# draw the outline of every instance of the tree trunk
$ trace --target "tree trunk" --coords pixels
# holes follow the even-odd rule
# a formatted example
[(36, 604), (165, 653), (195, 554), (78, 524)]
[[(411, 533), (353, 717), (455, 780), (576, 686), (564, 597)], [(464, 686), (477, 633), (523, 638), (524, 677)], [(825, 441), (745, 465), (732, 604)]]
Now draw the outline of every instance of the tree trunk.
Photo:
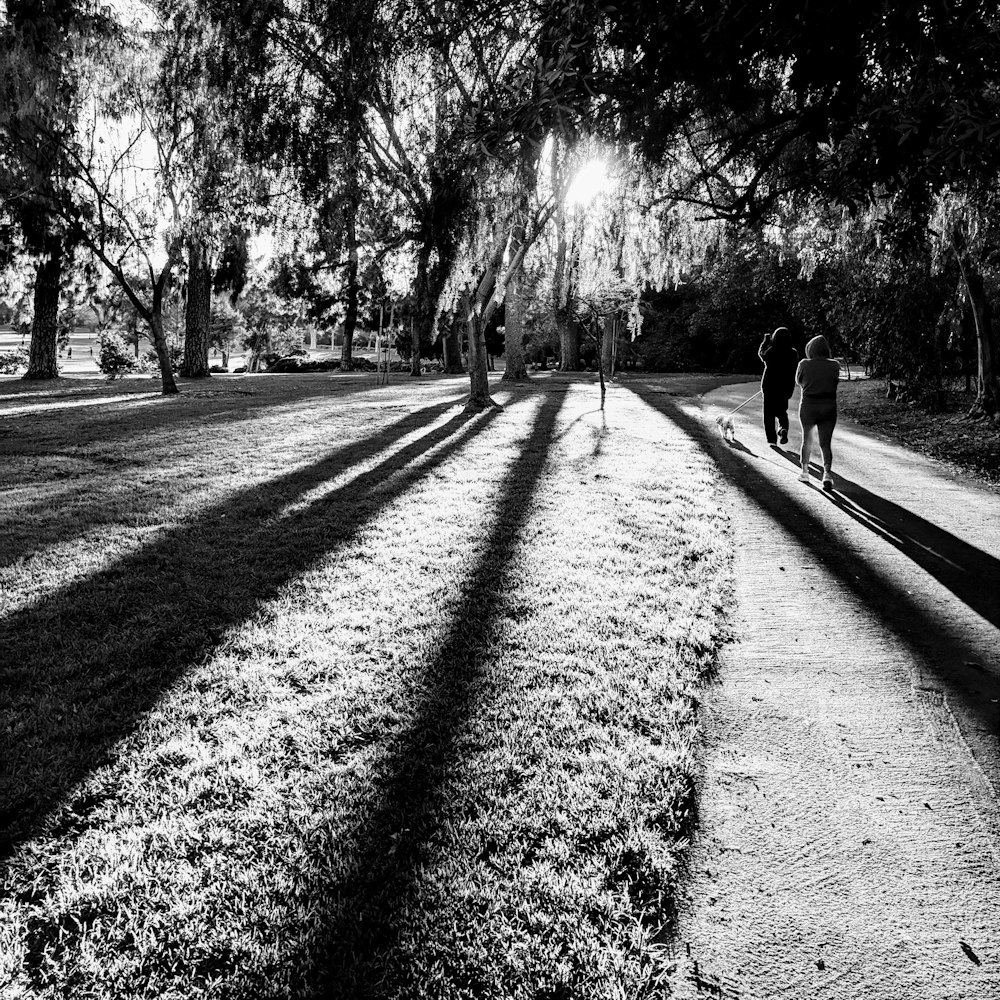
[(576, 371), (580, 369), (579, 331), (570, 309), (562, 309), (557, 312), (556, 319), (560, 341), (560, 371)]
[[(420, 290), (422, 296), (426, 296), (427, 326), (429, 337), (433, 343), (435, 332), (433, 325), (437, 299), (443, 289), (443, 284), (453, 264), (456, 251), (458, 224), (467, 195), (456, 192), (454, 185), (450, 184), (443, 167), (449, 165), (453, 152), (450, 147), (451, 99), (451, 73), (443, 46), (435, 46), (433, 50), (432, 69), (435, 98), (434, 113), (434, 151), (430, 176), (430, 202), (422, 230), (424, 234), (424, 282)], [(461, 324), (452, 320), (442, 337), (443, 365), (445, 374), (462, 374), (466, 371), (463, 360)], [(435, 14), (440, 24), (447, 24), (448, 16), (448, 0), (434, 0)], [(428, 267), (432, 246), (437, 252), (437, 261), (433, 270)]]
[(461, 329), (454, 321), (443, 339), (443, 363), (445, 372), (449, 374), (464, 374), (465, 370), (463, 361)]
[(432, 294), (430, 286), (430, 260), (433, 248), (430, 232), (426, 228), (417, 251), (417, 264), (415, 280), (416, 306), (416, 323), (411, 317), (410, 332), (410, 376), (417, 376), (421, 374), (421, 332), (425, 329), (432, 340), (435, 304), (432, 300)]
[(528, 378), (525, 360), (523, 340), (523, 304), (521, 292), (521, 274), (515, 274), (508, 280), (505, 299), (505, 330), (504, 335), (506, 363), (502, 381), (522, 381)]
[(469, 359), (470, 397), (466, 405), (466, 410), (478, 411), (497, 406), (490, 396), (484, 328), (477, 316), (469, 320), (468, 334), (469, 340)]
[(565, 230), (565, 210), (560, 207), (556, 213), (557, 245), (552, 290), (552, 314), (560, 345), (560, 359), (559, 370), (568, 371), (567, 359), (568, 351), (566, 325), (565, 292), (564, 286), (567, 262), (567, 246)]
[(211, 327), (211, 299), (212, 277), (211, 269), (204, 246), (195, 239), (189, 247), (189, 269), (187, 295), (185, 309), (185, 336), (184, 351), (180, 373), (183, 377), (194, 378), (210, 377), (209, 364), (209, 346)]
[[(346, 205), (346, 233), (348, 256), (346, 291), (346, 309), (343, 327), (343, 338), (340, 371), (349, 371), (353, 370), (353, 341), (358, 319), (359, 293), (358, 275), (359, 271), (359, 253), (357, 231), (358, 198), (353, 192)], [(358, 181), (355, 172), (354, 181)]]
[[(557, 238), (555, 267), (553, 277), (552, 296), (553, 318), (560, 342), (560, 358), (559, 371), (574, 371), (579, 369), (579, 335), (575, 324), (572, 320), (571, 263), (567, 237), (567, 218), (564, 200), (560, 199), (555, 211), (556, 232)], [(553, 148), (551, 165), (553, 189), (557, 191), (561, 188), (558, 162), (558, 145)]]
[(37, 268), (33, 296), (34, 309), (29, 350), (29, 364), (24, 378), (34, 380), (58, 378), (57, 355), (58, 329), (58, 310), (62, 271), (62, 241), (55, 240), (48, 256), (41, 260)]
[(982, 276), (968, 253), (960, 250), (957, 254), (975, 325), (977, 341), (977, 359), (978, 363), (976, 399), (970, 412), (972, 416), (994, 416), (1000, 407), (1000, 386), (997, 379), (996, 362), (996, 339), (992, 321), (992, 313), (986, 294)]
[(992, 310), (986, 297), (980, 276), (977, 294), (979, 301), (978, 310), (980, 314), (978, 349), (977, 397), (974, 407), (978, 415), (996, 417), (1000, 408), (1000, 385), (998, 381), (996, 366), (997, 352), (996, 338), (992, 320)]
[(254, 336), (251, 349), (250, 358), (247, 364), (247, 369), (248, 373), (259, 373), (261, 360), (263, 355), (269, 353), (271, 337), (269, 330), (259, 330)]
[(963, 281), (960, 287), (960, 300), (962, 304), (960, 326), (961, 348), (961, 361), (963, 374), (965, 382), (965, 394), (971, 394), (973, 374), (976, 367), (976, 345), (975, 326), (972, 316), (972, 312), (968, 302)]
[(353, 342), (357, 324), (359, 295), (358, 274), (358, 262), (357, 247), (355, 242), (348, 266), (348, 276), (346, 310), (343, 326), (343, 336), (340, 371), (353, 371)]
[(609, 338), (606, 318), (603, 324), (599, 319), (597, 323), (597, 333), (598, 345), (597, 356), (600, 391), (600, 408), (602, 412), (605, 408), (605, 401), (606, 391), (604, 358), (605, 354), (605, 345)]
[(603, 332), (601, 338), (600, 363), (602, 375), (613, 379), (613, 363), (615, 340), (617, 333), (617, 321), (613, 313), (603, 318)]
[[(521, 268), (518, 264), (507, 271), (505, 305), (505, 353), (506, 361), (503, 381), (521, 381), (528, 378), (524, 351), (523, 297)], [(537, 187), (537, 171), (532, 146), (526, 139), (521, 144), (518, 172), (518, 185), (515, 223), (511, 235), (511, 247), (519, 250), (523, 247), (527, 238), (527, 228), (530, 195)]]
[(178, 394), (179, 390), (174, 378), (171, 365), (169, 348), (164, 333), (160, 305), (156, 304), (148, 320), (159, 364), (162, 383), (162, 395)]
[(463, 303), (468, 322), (468, 336), (470, 396), (465, 408), (468, 411), (479, 411), (491, 408), (497, 405), (490, 397), (485, 338), (485, 322), (482, 317), (472, 309), (472, 301), (470, 296), (465, 296)]

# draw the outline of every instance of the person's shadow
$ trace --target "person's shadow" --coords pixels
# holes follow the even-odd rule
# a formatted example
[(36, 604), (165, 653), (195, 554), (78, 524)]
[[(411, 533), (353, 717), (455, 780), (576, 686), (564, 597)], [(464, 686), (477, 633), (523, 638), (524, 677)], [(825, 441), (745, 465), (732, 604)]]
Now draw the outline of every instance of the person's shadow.
[[(836, 473), (833, 491), (821, 491), (835, 506), (902, 552), (935, 578), (968, 606), (996, 627), (1000, 627), (1000, 560), (903, 507), (872, 492)], [(798, 454), (777, 450), (797, 468), (799, 464)]]

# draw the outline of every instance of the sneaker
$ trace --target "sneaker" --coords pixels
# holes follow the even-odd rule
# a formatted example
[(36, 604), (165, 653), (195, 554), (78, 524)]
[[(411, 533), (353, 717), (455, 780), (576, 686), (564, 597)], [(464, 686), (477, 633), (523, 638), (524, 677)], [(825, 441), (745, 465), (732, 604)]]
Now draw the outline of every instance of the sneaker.
[(779, 442), (783, 445), (788, 443), (788, 433), (787, 429), (783, 428), (779, 430)]
[(807, 470), (802, 469), (798, 477), (798, 481), (806, 483), (810, 482), (810, 478)]
[(828, 492), (833, 490), (834, 484), (832, 477), (829, 473), (825, 473), (822, 482), (822, 486), (823, 490)]

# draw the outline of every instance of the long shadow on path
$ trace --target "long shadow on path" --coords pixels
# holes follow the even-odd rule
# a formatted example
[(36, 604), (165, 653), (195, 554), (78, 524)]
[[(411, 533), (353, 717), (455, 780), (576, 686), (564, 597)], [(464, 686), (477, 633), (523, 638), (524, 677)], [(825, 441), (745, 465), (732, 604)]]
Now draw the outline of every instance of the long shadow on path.
[(412, 723), (389, 750), (373, 795), (374, 808), (360, 807), (357, 822), (349, 837), (354, 853), (348, 870), (335, 873), (335, 884), (324, 893), (329, 916), (316, 952), (326, 957), (320, 981), (295, 984), (309, 996), (318, 985), (323, 996), (349, 998), (418, 994), (421, 983), (406, 981), (412, 971), (393, 962), (392, 954), (414, 894), (417, 874), (432, 857), (453, 815), (464, 807), (454, 796), (454, 772), (462, 766), (459, 745), (480, 700), (489, 696), (488, 667), (502, 639), (502, 618), (508, 590), (507, 577), (542, 477), (564, 393), (550, 391), (539, 409), (531, 435), (510, 469), (495, 508), (495, 518), (483, 548), (454, 608), (451, 626), (432, 661), (424, 669), (423, 686)]
[[(800, 543), (850, 591), (855, 594), (908, 649), (927, 676), (935, 678), (957, 717), (994, 789), (1000, 788), (1000, 709), (1000, 671), (982, 666), (983, 651), (953, 624), (909, 592), (904, 584), (876, 561), (858, 556), (811, 508), (804, 495), (797, 495), (793, 487), (808, 488), (791, 479), (788, 490), (777, 486), (739, 454), (729, 449), (695, 416), (664, 395), (635, 385), (632, 391), (702, 445), (733, 485)], [(994, 604), (975, 596), (973, 581), (958, 582), (952, 570), (946, 574), (937, 555), (932, 561), (921, 543), (932, 538), (935, 546), (945, 548), (944, 561), (969, 560), (972, 575), (993, 572), (995, 560), (940, 530), (921, 527), (920, 519), (901, 510), (893, 512), (860, 487), (853, 494), (859, 506), (866, 503), (908, 528), (909, 550), (925, 561), (930, 572), (938, 571), (961, 598), (988, 615)]]
[[(901, 506), (868, 490), (837, 473), (835, 490), (821, 493), (853, 520), (869, 529), (905, 555), (940, 582), (965, 604), (996, 627), (1000, 628), (1000, 560)], [(790, 451), (781, 451), (782, 455), (798, 469), (799, 457)]]
[[(159, 540), (102, 571), (0, 621), (0, 703), (4, 714), (0, 748), (0, 860), (35, 831), (46, 813), (83, 777), (106, 761), (115, 742), (127, 735), (163, 694), (189, 668), (204, 661), (220, 643), (226, 630), (250, 618), (292, 578), (354, 537), (376, 514), (459, 450), (501, 411), (470, 418), (461, 413), (419, 436), (375, 465), (275, 525), (274, 518), (308, 491), (381, 454), (400, 437), (440, 418), (454, 404), (449, 401), (413, 413), (381, 432), (340, 449), (308, 467), (225, 500)], [(76, 807), (80, 826), (87, 826), (85, 803)]]

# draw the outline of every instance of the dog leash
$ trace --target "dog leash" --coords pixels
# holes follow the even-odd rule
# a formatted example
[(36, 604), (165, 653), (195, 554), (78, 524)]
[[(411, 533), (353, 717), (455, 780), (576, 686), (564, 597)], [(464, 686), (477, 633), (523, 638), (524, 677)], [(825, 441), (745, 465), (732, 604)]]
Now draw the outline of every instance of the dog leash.
[(734, 409), (727, 414), (727, 416), (730, 416), (739, 410), (750, 402), (758, 396), (762, 395), (762, 390), (758, 390), (755, 394), (745, 400)]

